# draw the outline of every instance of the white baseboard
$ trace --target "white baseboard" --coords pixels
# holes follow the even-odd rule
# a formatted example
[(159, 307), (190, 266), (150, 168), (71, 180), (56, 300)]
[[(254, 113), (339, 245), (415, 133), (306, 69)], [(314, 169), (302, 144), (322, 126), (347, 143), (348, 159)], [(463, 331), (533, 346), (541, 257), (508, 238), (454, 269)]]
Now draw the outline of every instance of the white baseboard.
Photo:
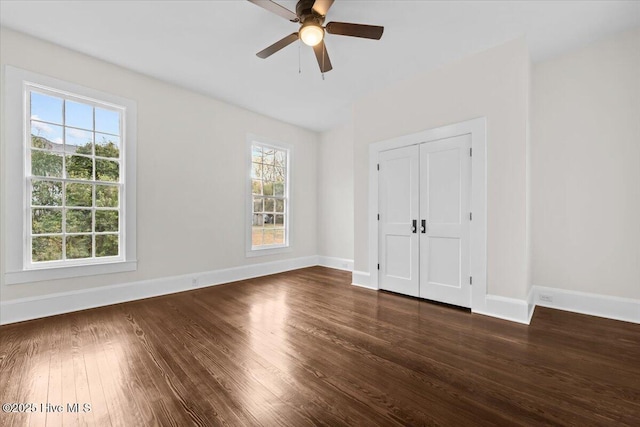
[(536, 307), (535, 300), (535, 291), (533, 286), (532, 286), (529, 291), (526, 302), (527, 302), (528, 312), (528, 317), (529, 321), (530, 321), (534, 313), (535, 307)]
[(323, 256), (318, 256), (318, 265), (330, 268), (353, 272), (354, 261), (351, 259), (339, 258), (335, 257)]
[(532, 286), (526, 300), (521, 300), (492, 295), (486, 295), (486, 307), (481, 310), (473, 310), (473, 312), (529, 325), (536, 306), (546, 307), (600, 317), (640, 324), (640, 300), (624, 298), (539, 286)]
[(318, 256), (309, 256), (273, 262), (247, 265), (233, 268), (133, 282), (27, 298), (18, 299), (0, 302), (0, 324), (7, 324), (92, 308), (184, 291), (283, 272), (296, 269), (318, 265)]
[(504, 297), (496, 295), (486, 295), (484, 308), (480, 310), (471, 309), (473, 313), (485, 315), (511, 321), (528, 325), (529, 324), (533, 313), (533, 309), (530, 310), (528, 302), (524, 300)]
[(372, 286), (370, 283), (370, 273), (362, 271), (356, 271), (354, 270), (352, 274), (352, 285), (353, 285), (370, 289), (374, 289), (377, 290), (377, 287)]
[(590, 315), (635, 323), (640, 323), (640, 300), (636, 299), (624, 298), (554, 288), (539, 286), (534, 286), (534, 303), (539, 306), (557, 309)]
[[(141, 281), (12, 300), (0, 302), (0, 324), (7, 324), (108, 305), (185, 291), (252, 278), (318, 265), (345, 270), (352, 269), (352, 285), (377, 290), (370, 282), (370, 272), (353, 271), (353, 260), (320, 256), (311, 256), (285, 260), (184, 275)], [(640, 300), (607, 296), (533, 285), (526, 300), (522, 300), (487, 294), (484, 308), (473, 312), (529, 325), (535, 306), (540, 306), (640, 324)]]

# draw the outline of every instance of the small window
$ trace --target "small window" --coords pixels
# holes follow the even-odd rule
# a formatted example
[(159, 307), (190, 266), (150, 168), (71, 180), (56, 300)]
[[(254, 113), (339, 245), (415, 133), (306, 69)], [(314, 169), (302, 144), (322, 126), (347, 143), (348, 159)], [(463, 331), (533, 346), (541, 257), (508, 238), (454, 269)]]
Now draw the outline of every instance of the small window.
[(249, 251), (263, 251), (271, 249), (285, 248), (289, 246), (290, 201), (289, 196), (289, 183), (290, 149), (284, 145), (251, 141), (250, 150), (250, 189), (249, 193), (250, 217), (250, 242), (248, 246)]
[(136, 105), (134, 101), (6, 65), (5, 71), (5, 122), (7, 146), (2, 166), (6, 173), (8, 190), (3, 210), (8, 227), (3, 240), (5, 247), (5, 283), (11, 284), (136, 270), (137, 265), (135, 233), (136, 219), (135, 203), (136, 191), (135, 177)]

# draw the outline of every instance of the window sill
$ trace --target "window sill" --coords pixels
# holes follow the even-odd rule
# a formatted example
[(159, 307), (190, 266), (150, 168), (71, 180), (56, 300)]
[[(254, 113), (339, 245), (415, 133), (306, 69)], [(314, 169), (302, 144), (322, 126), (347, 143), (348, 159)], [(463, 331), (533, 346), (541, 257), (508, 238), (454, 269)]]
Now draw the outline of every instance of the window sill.
[(90, 265), (72, 266), (66, 266), (10, 272), (6, 272), (4, 276), (4, 283), (8, 285), (69, 278), (78, 277), (99, 275), (113, 273), (133, 271), (137, 270), (137, 261), (120, 261), (116, 262)]
[(282, 247), (259, 249), (246, 250), (246, 258), (264, 256), (293, 252), (291, 246), (282, 246)]

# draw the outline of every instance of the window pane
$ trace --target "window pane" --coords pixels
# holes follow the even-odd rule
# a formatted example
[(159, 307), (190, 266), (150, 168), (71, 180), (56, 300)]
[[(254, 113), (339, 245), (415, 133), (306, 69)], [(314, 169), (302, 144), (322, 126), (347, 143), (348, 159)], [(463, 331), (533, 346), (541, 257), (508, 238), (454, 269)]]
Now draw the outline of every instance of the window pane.
[(92, 232), (92, 210), (66, 209), (66, 232), (70, 233), (87, 232)]
[(35, 262), (59, 260), (62, 259), (62, 236), (44, 236), (42, 237), (32, 237), (32, 261)]
[(89, 180), (93, 179), (93, 159), (89, 157), (66, 155), (66, 170), (67, 178), (76, 179)]
[[(61, 126), (50, 125), (33, 121), (31, 124), (31, 147), (38, 148), (58, 152), (63, 151), (62, 130)], [(43, 125), (49, 128), (46, 135), (40, 129)]]
[(66, 255), (67, 259), (88, 258), (92, 256), (92, 240), (91, 235), (82, 235), (78, 236), (66, 236)]
[(62, 233), (62, 213), (61, 209), (32, 209), (32, 234), (58, 233)]
[(277, 244), (284, 244), (285, 242), (285, 238), (284, 240), (285, 234), (285, 230), (279, 229), (281, 230), (275, 230), (274, 237), (274, 243)]
[(62, 124), (63, 99), (35, 92), (31, 92), (31, 113), (30, 115), (31, 119), (44, 121), (58, 124)]
[(119, 228), (118, 223), (118, 211), (112, 210), (107, 211), (103, 210), (97, 210), (95, 213), (95, 232), (117, 232)]
[(286, 167), (286, 152), (284, 151), (277, 150), (275, 153), (275, 165), (281, 167)]
[(258, 163), (262, 163), (262, 148), (254, 145), (253, 147), (252, 145), (252, 161)]
[(61, 152), (63, 148), (63, 127), (46, 123), (35, 121), (31, 121), (31, 135), (32, 147)]
[(75, 101), (65, 100), (65, 125), (89, 130), (93, 130), (93, 107), (90, 105), (74, 102)]
[(263, 154), (264, 164), (267, 165), (273, 165), (274, 163), (274, 158), (275, 150), (270, 148), (267, 148), (263, 147)]
[(118, 235), (98, 235), (95, 237), (96, 245), (96, 257), (114, 256), (119, 256)]
[(258, 179), (262, 178), (263, 165), (256, 163), (252, 163), (251, 176), (251, 177), (255, 179), (257, 178)]
[(275, 176), (274, 180), (280, 182), (284, 182), (286, 179), (286, 172), (285, 168), (279, 167), (275, 167)]
[(93, 155), (93, 132), (70, 128), (65, 128), (65, 152), (84, 154), (89, 156)]
[(284, 182), (278, 182), (274, 183), (274, 195), (277, 196), (284, 196), (284, 192), (285, 186)]
[(275, 243), (275, 237), (274, 230), (269, 230), (265, 229), (263, 233), (263, 245), (271, 245)]
[(119, 182), (119, 163), (113, 161), (98, 159), (96, 159), (96, 180), (102, 181), (106, 181)]
[(264, 182), (263, 185), (263, 191), (264, 195), (268, 195), (272, 197), (274, 188), (273, 187), (273, 182)]
[(62, 183), (59, 182), (34, 180), (32, 183), (32, 198), (31, 202), (33, 206), (62, 206)]
[(268, 198), (270, 199), (265, 199), (265, 207), (264, 211), (267, 212), (274, 212), (275, 210), (275, 201), (276, 200)]
[(95, 131), (102, 132), (117, 135), (121, 135), (120, 128), (120, 113), (116, 111), (109, 110), (96, 107), (95, 110)]
[(261, 227), (253, 227), (252, 230), (252, 246), (259, 246), (263, 244), (263, 231)]
[(252, 180), (252, 194), (257, 195), (262, 195), (262, 181), (258, 180)]
[(109, 186), (105, 185), (96, 185), (96, 207), (119, 207), (119, 187), (112, 185)]
[(284, 226), (284, 215), (275, 215), (275, 225), (280, 227)]
[(66, 205), (69, 206), (92, 207), (92, 184), (68, 183), (66, 185)]
[(272, 166), (265, 165), (264, 168), (263, 173), (264, 178), (263, 179), (267, 181), (275, 181), (275, 168)]
[(284, 200), (282, 199), (276, 199), (276, 212), (284, 212)]
[(103, 157), (119, 158), (120, 154), (120, 137), (96, 133), (95, 138), (95, 155)]
[(273, 214), (263, 214), (262, 217), (263, 217), (263, 221), (264, 227), (273, 227), (274, 219), (274, 218)]
[(31, 156), (31, 172), (33, 176), (56, 177), (62, 177), (63, 161), (62, 156), (54, 153), (39, 151), (32, 151)]
[(263, 199), (259, 198), (254, 198), (253, 201), (253, 212), (263, 212), (263, 207), (264, 207), (263, 203)]
[(263, 214), (259, 213), (255, 213), (257, 214), (253, 214), (252, 221), (252, 226), (262, 226), (264, 222), (264, 219)]

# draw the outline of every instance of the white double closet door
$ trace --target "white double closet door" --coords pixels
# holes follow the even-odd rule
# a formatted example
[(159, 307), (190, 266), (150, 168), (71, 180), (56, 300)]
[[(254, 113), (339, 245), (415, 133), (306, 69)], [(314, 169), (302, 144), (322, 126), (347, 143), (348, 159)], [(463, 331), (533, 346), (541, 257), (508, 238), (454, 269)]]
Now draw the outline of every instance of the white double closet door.
[(379, 156), (379, 287), (385, 290), (471, 308), (470, 261), (470, 245), (471, 135), (458, 136), (382, 152)]

